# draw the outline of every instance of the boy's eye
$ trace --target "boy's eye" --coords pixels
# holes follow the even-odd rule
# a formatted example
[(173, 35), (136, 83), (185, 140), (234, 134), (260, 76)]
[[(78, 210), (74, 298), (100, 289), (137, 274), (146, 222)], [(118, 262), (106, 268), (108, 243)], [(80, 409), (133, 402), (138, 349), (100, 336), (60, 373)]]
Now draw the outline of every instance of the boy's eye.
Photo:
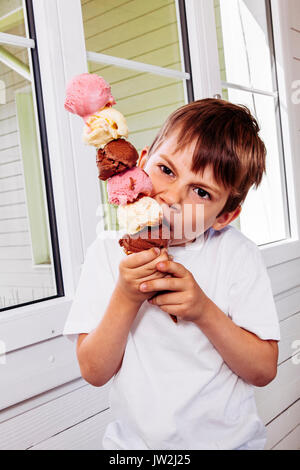
[[(194, 190), (196, 191), (197, 195), (203, 199), (211, 199), (211, 197), (209, 193), (208, 192), (201, 188), (195, 188)], [(164, 165), (158, 165), (161, 171), (166, 174), (169, 175), (174, 173), (166, 166)]]
[(173, 172), (166, 166), (164, 165), (159, 165), (160, 168), (163, 173), (164, 171), (164, 173), (169, 175), (170, 174)]
[(203, 199), (211, 199), (211, 197), (209, 193), (203, 189), (201, 188), (195, 188), (195, 190), (197, 193), (197, 195)]

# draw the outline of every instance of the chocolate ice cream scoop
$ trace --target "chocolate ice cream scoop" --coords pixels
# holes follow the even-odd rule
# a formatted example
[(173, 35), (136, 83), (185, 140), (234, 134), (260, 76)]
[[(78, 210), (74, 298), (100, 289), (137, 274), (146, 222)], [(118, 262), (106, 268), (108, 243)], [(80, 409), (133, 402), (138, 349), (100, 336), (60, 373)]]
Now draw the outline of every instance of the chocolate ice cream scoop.
[(124, 139), (115, 139), (110, 142), (102, 149), (100, 148), (97, 153), (97, 157), (96, 160), (99, 173), (98, 178), (104, 181), (113, 176), (127, 169), (134, 167), (136, 164), (139, 156), (137, 151), (133, 145), (129, 142)]
[(147, 226), (142, 230), (132, 235), (127, 234), (122, 237), (119, 241), (120, 246), (122, 246), (124, 250), (127, 255), (149, 249), (153, 247), (167, 248), (170, 242), (170, 234), (169, 229), (166, 224), (161, 224), (154, 227)]

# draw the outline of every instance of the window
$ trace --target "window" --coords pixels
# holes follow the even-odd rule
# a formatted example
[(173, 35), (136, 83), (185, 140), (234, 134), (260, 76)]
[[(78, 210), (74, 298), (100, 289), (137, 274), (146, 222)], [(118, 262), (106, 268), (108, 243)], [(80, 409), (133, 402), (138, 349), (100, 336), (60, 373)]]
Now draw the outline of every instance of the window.
[(35, 41), (31, 2), (27, 2), (27, 10), (23, 5), (22, 0), (11, 2), (0, 2), (0, 27), (1, 35), (0, 58), (0, 81), (1, 85), (0, 114), (0, 277), (0, 310), (38, 301), (63, 294), (56, 244), (51, 241), (56, 232), (54, 208), (51, 204), (51, 180), (48, 165), (48, 152), (44, 120), (38, 61)]
[(214, 0), (218, 43), (219, 59), (223, 99), (239, 104), (245, 104), (257, 119), (261, 129), (261, 136), (267, 148), (267, 171), (261, 185), (257, 190), (250, 189), (242, 210), (238, 225), (242, 232), (259, 245), (261, 245), (286, 239), (290, 236), (283, 151), (281, 121), (277, 77), (275, 65), (272, 23), (269, 0), (250, 1), (244, 0)]
[[(129, 140), (140, 152), (144, 146), (150, 145), (159, 129), (170, 113), (193, 98), (187, 43), (187, 36), (185, 20), (184, 2), (172, 0), (155, 0), (148, 2), (137, 0), (105, 0), (94, 2), (81, 0), (89, 72), (98, 74), (106, 79), (112, 87), (112, 93), (117, 103), (116, 107), (126, 118), (129, 130)], [(106, 214), (105, 226), (108, 230), (117, 228), (115, 207), (107, 206), (109, 210)], [(99, 182), (103, 202), (107, 202), (106, 182)]]

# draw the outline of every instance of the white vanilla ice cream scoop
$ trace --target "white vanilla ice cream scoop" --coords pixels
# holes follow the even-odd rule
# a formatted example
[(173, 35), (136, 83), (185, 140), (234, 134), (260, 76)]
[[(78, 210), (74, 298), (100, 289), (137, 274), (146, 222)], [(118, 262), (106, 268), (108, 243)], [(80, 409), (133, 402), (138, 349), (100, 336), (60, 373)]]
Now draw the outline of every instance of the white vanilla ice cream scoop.
[(98, 148), (103, 147), (111, 141), (121, 137), (128, 138), (128, 129), (125, 118), (120, 112), (113, 108), (109, 107), (105, 107), (92, 115), (88, 118), (84, 127), (83, 136), (83, 140), (86, 144), (94, 146)]
[(158, 204), (156, 200), (150, 197), (145, 196), (132, 203), (122, 206), (118, 206), (117, 215), (120, 228), (125, 230), (129, 235), (131, 235), (138, 232), (147, 226), (153, 226), (158, 225), (162, 222), (163, 216), (163, 212), (162, 207)]

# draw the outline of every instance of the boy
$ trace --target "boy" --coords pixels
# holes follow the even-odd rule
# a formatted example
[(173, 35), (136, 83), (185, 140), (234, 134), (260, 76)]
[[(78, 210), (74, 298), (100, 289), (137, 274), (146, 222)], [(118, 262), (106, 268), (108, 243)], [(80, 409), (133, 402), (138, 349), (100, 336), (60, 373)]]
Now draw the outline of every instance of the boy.
[[(126, 256), (115, 240), (96, 240), (89, 247), (76, 295), (63, 333), (77, 338), (77, 356), (83, 378), (95, 386), (102, 386), (113, 377), (109, 404), (116, 420), (108, 425), (103, 441), (104, 449), (263, 449), (265, 444), (265, 428), (257, 415), (252, 386), (266, 386), (276, 376), (278, 355), (279, 327), (269, 280), (259, 251), (255, 244), (229, 225), (240, 213), (242, 204), (252, 184), (258, 186), (265, 170), (265, 146), (258, 135), (259, 127), (247, 108), (221, 100), (205, 99), (183, 106), (169, 117), (150, 148), (142, 151), (138, 164), (151, 176), (154, 189), (154, 198), (163, 206), (165, 219), (169, 222), (171, 242), (167, 253), (156, 254), (153, 249)], [(200, 228), (195, 229), (199, 206), (203, 214)], [(169, 314), (178, 315), (177, 325), (170, 320)], [(185, 226), (192, 227), (197, 233), (185, 232)]]

